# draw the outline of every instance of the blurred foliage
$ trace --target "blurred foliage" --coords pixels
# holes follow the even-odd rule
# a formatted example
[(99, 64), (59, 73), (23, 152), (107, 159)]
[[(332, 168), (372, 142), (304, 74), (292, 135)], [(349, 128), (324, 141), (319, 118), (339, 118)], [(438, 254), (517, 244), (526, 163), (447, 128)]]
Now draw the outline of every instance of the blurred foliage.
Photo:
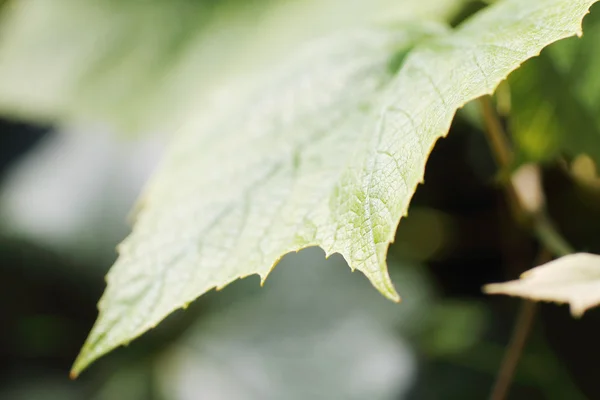
[(583, 153), (588, 154), (596, 163), (600, 163), (600, 73), (600, 56), (596, 50), (600, 45), (600, 6), (596, 5), (584, 20), (584, 35), (580, 38), (573, 38), (559, 42), (545, 50), (541, 55), (527, 62), (510, 77), (510, 85), (512, 96), (512, 106), (510, 112), (510, 126), (518, 151), (516, 163), (532, 161), (552, 161), (559, 155), (567, 155), (572, 158)]
[[(404, 399), (446, 399), (481, 398), (487, 395), (500, 360), (512, 318), (512, 302), (484, 299), (477, 294), (482, 283), (502, 279), (504, 262), (501, 255), (508, 245), (498, 237), (515, 234), (504, 232), (502, 194), (491, 186), (493, 172), (485, 142), (480, 134), (459, 120), (452, 134), (434, 151), (426, 178), (428, 183), (417, 194), (412, 225), (400, 224), (397, 247), (392, 247), (390, 257), (391, 275), (405, 295), (405, 302), (398, 307), (380, 297), (360, 274), (351, 274), (337, 256), (325, 263), (321, 251), (309, 251), (285, 258), (262, 289), (255, 279), (240, 280), (221, 292), (211, 293), (125, 349), (106, 358), (75, 382), (67, 381), (68, 368), (95, 317), (95, 303), (103, 288), (101, 274), (106, 265), (74, 253), (58, 255), (30, 243), (0, 238), (0, 300), (11, 312), (1, 314), (0, 367), (4, 372), (0, 381), (0, 399), (162, 399), (185, 400), (200, 390), (213, 390), (207, 399), (232, 398), (224, 395), (239, 393), (244, 376), (267, 383), (268, 392), (256, 392), (253, 384), (242, 393), (242, 399), (274, 395), (280, 390), (301, 395), (310, 389), (311, 398), (332, 398), (321, 394), (347, 387), (363, 396), (343, 398)], [(577, 398), (577, 391), (540, 336), (525, 354), (513, 398)], [(446, 250), (434, 252), (420, 243), (433, 228)], [(356, 379), (349, 371), (384, 371), (377, 380)], [(445, 219), (443, 231), (415, 222)], [(427, 264), (402, 261), (407, 245), (412, 250), (406, 255)], [(27, 140), (23, 135), (2, 135), (2, 140)], [(100, 222), (88, 226), (92, 233), (105, 229)], [(113, 196), (121, 196), (118, 184), (107, 188)], [(446, 176), (459, 174), (463, 178), (450, 184)], [(567, 330), (571, 322), (565, 320), (557, 331)], [(55, 197), (40, 193), (41, 198), (53, 203)], [(72, 158), (71, 167), (76, 169), (82, 162)], [(57, 170), (50, 165), (40, 169)], [(60, 185), (47, 191), (62, 190)]]
[(121, 141), (116, 138), (113, 132), (106, 129), (76, 126), (57, 129), (42, 139), (30, 153), (15, 162), (3, 181), (3, 190), (0, 194), (0, 220), (4, 221), (3, 232), (14, 236), (27, 237), (62, 254), (69, 253), (78, 258), (102, 260), (107, 264), (113, 262), (115, 240), (124, 237), (130, 229), (126, 221), (132, 206), (164, 148), (164, 140), (150, 135), (135, 140)]
[(373, 23), (389, 25), (403, 21), (429, 18), (444, 19), (470, 0), (303, 0), (177, 0), (125, 1), (103, 0), (12, 1), (2, 9), (0, 28), (0, 111), (5, 115), (18, 116), (44, 122), (68, 122), (102, 124), (130, 132), (151, 131), (172, 131), (174, 127), (193, 121), (210, 100), (213, 91), (225, 85), (240, 95), (248, 80), (281, 57), (291, 54), (306, 41), (332, 32)]

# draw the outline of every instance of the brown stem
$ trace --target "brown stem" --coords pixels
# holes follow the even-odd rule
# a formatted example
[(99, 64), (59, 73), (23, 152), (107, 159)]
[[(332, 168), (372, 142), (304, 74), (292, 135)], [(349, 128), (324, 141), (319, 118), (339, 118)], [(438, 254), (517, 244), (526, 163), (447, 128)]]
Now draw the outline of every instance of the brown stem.
[(511, 163), (513, 158), (510, 146), (501, 123), (497, 115), (489, 95), (479, 99), (480, 104), (486, 127), (486, 133), (493, 155), (495, 158), (498, 165), (503, 168), (507, 167)]
[[(539, 176), (535, 175), (534, 181), (530, 183), (530, 190), (537, 190), (535, 194), (540, 200), (530, 204), (522, 200), (528, 197), (526, 193), (520, 191), (527, 189), (520, 185), (516, 185), (514, 179), (507, 179), (504, 187), (512, 209), (513, 215), (517, 223), (530, 222), (533, 228), (533, 232), (544, 247), (536, 262), (536, 266), (551, 260), (551, 255), (562, 256), (573, 252), (572, 248), (555, 228), (545, 212), (542, 187), (539, 181)], [(536, 303), (524, 299), (521, 303), (520, 311), (514, 326), (510, 341), (505, 352), (490, 398), (492, 400), (502, 400), (506, 398), (511, 385), (519, 361), (535, 319), (536, 309)], [(479, 100), (486, 127), (486, 135), (497, 164), (501, 169), (506, 170), (513, 161), (513, 152), (498, 116), (489, 97), (484, 97)]]
[[(524, 300), (520, 304), (520, 308), (513, 330), (509, 344), (508, 344), (490, 396), (490, 400), (504, 400), (507, 396), (511, 385), (519, 362), (535, 320), (537, 305), (534, 301)], [(552, 259), (552, 253), (543, 248), (539, 254), (535, 263), (536, 266), (546, 263)]]
[[(487, 96), (479, 99), (480, 105), (482, 112), (486, 129), (484, 130), (491, 150), (497, 164), (501, 170), (505, 170), (512, 162), (513, 157), (511, 148), (498, 117), (497, 116), (490, 98)], [(504, 187), (513, 215), (518, 222), (524, 219), (519, 204), (518, 196), (515, 187), (509, 179)]]
[(525, 300), (521, 302), (519, 313), (513, 329), (511, 338), (506, 350), (493, 388), (490, 396), (490, 400), (502, 400), (506, 398), (522, 353), (535, 319), (536, 309), (536, 302)]
[[(555, 227), (545, 210), (543, 198), (544, 198), (542, 187), (538, 177), (535, 181), (530, 184), (530, 190), (538, 191), (537, 195), (541, 200), (533, 207), (522, 200), (527, 197), (523, 187), (516, 186), (513, 179), (507, 179), (504, 188), (512, 208), (513, 215), (517, 223), (528, 222), (531, 226), (532, 232), (544, 247), (554, 255), (560, 257), (574, 252), (573, 248)], [(512, 149), (489, 96), (479, 98), (486, 128), (485, 132), (493, 154), (496, 161), (501, 170), (508, 170), (513, 160), (513, 153)]]

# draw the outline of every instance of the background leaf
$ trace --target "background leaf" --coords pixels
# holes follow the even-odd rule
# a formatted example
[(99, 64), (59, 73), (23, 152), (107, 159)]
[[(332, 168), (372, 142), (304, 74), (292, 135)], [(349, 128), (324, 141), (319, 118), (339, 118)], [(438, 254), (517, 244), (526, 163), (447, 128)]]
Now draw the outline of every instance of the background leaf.
[[(108, 287), (100, 303), (101, 314), (73, 369), (74, 375), (105, 352), (142, 334), (174, 310), (184, 306), (204, 292), (250, 274), (259, 274), (263, 281), (282, 254), (318, 244), (329, 254), (340, 252), (352, 268), (361, 270), (386, 297), (399, 299), (387, 274), (385, 257), (401, 216), (406, 214), (410, 198), (423, 176), (426, 160), (436, 140), (447, 133), (456, 109), (473, 99), (491, 92), (509, 73), (548, 44), (565, 37), (580, 33), (580, 22), (593, 1), (515, 1), (500, 2), (481, 12), (453, 33), (437, 28), (404, 29), (397, 32), (363, 32), (316, 44), (260, 85), (246, 101), (224, 96), (212, 117), (186, 128), (145, 193), (132, 235), (120, 246), (120, 257), (108, 276)], [(399, 55), (434, 31), (438, 38), (424, 41), (410, 53), (397, 76), (393, 76)]]
[(295, 51), (297, 47), (309, 39), (366, 23), (384, 23), (431, 18), (446, 19), (468, 0), (308, 0), (300, 2), (291, 0), (173, 0), (168, 1), (58, 0), (51, 3), (41, 0), (27, 0), (12, 3), (4, 8), (0, 26), (0, 108), (2, 114), (44, 122), (99, 123), (130, 132), (147, 131), (168, 131), (196, 115), (210, 91), (240, 75), (240, 86), (258, 70)]
[(600, 163), (600, 94), (600, 79), (597, 72), (600, 68), (600, 58), (596, 50), (600, 44), (600, 10), (590, 14), (584, 21), (585, 35), (580, 39), (569, 39), (552, 45), (539, 57), (529, 61), (513, 74), (510, 79), (512, 103), (510, 118), (511, 132), (514, 138), (518, 153), (518, 162), (539, 161), (548, 161), (563, 153), (572, 157), (584, 153), (589, 155), (596, 163)]
[(525, 272), (521, 277), (521, 279), (504, 283), (485, 285), (484, 292), (491, 294), (503, 294), (522, 297), (538, 301), (547, 301), (561, 303), (570, 303), (572, 316), (579, 317), (588, 309), (600, 305), (600, 256), (586, 253), (577, 253), (560, 258)]

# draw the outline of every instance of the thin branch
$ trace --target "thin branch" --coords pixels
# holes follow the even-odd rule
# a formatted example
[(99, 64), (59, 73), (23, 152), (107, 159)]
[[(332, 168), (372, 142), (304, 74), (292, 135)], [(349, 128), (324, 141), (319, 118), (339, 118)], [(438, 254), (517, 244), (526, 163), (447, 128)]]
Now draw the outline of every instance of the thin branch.
[(479, 99), (486, 127), (486, 131), (487, 137), (494, 156), (498, 165), (503, 168), (508, 167), (513, 160), (512, 151), (506, 135), (489, 96), (486, 96)]
[[(507, 179), (504, 187), (515, 219), (519, 224), (529, 220), (533, 232), (544, 248), (536, 262), (536, 266), (542, 264), (551, 258), (550, 254), (557, 256), (563, 256), (573, 252), (572, 248), (554, 226), (545, 211), (543, 189), (540, 181), (539, 174), (530, 174), (529, 177), (533, 177), (533, 181), (529, 181), (527, 187), (523, 185), (517, 185), (515, 178)], [(523, 300), (517, 319), (490, 397), (491, 400), (502, 400), (506, 398), (512, 382), (519, 361), (535, 319), (536, 306), (534, 302)], [(489, 97), (484, 97), (479, 99), (486, 127), (486, 133), (490, 147), (498, 165), (503, 171), (510, 167), (513, 160), (513, 152), (498, 116)], [(524, 191), (535, 190), (534, 197), (538, 200), (529, 202), (524, 199), (532, 198)]]
[[(513, 157), (512, 152), (505, 133), (491, 101), (488, 95), (479, 99), (486, 129), (484, 130), (491, 150), (497, 164), (501, 170), (505, 170), (511, 165)], [(518, 221), (522, 221), (524, 217), (520, 207), (517, 193), (515, 187), (510, 180), (504, 187), (514, 218)]]
[[(546, 212), (543, 200), (539, 201), (535, 207), (524, 204), (523, 199), (529, 197), (524, 192), (525, 188), (517, 186), (512, 179), (507, 179), (504, 187), (515, 219), (518, 223), (529, 222), (533, 232), (542, 245), (556, 256), (562, 256), (573, 253), (574, 249), (555, 227)], [(513, 160), (513, 152), (506, 135), (489, 96), (479, 98), (486, 128), (485, 132), (496, 162), (501, 170), (506, 170), (510, 167)], [(542, 187), (538, 177), (536, 182), (531, 182), (529, 189), (542, 192)], [(537, 193), (538, 198), (543, 199), (543, 193)]]
[[(537, 304), (529, 300), (524, 300), (520, 302), (520, 309), (512, 332), (510, 341), (505, 352), (495, 383), (490, 396), (490, 400), (504, 400), (507, 396), (514, 376), (529, 335), (534, 324), (537, 308)], [(543, 248), (538, 255), (534, 267), (543, 264), (551, 260), (552, 254)]]
[(502, 400), (506, 398), (522, 353), (535, 319), (536, 307), (536, 302), (525, 300), (521, 302), (519, 314), (515, 323), (510, 341), (505, 352), (494, 386), (491, 393), (490, 400)]

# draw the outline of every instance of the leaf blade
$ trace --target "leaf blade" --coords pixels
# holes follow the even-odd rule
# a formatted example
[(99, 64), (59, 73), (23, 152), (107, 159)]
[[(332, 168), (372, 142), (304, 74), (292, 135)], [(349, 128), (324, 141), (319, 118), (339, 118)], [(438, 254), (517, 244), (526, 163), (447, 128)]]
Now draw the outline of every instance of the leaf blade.
[[(109, 274), (108, 287), (100, 303), (101, 314), (72, 370), (75, 375), (96, 358), (156, 325), (164, 317), (213, 287), (219, 288), (240, 277), (258, 273), (263, 281), (282, 254), (318, 244), (328, 253), (340, 252), (352, 268), (362, 271), (383, 294), (392, 299), (398, 298), (387, 273), (385, 257), (400, 218), (405, 215), (416, 186), (422, 181), (427, 157), (438, 139), (446, 135), (456, 110), (467, 102), (490, 92), (513, 70), (553, 41), (581, 33), (581, 20), (594, 0), (562, 1), (536, 1), (508, 0), (491, 6), (453, 33), (439, 34), (411, 51), (396, 77), (385, 75), (391, 49), (362, 58), (373, 46), (324, 65), (314, 61), (312, 76), (293, 80), (308, 83), (286, 87), (277, 80), (274, 100), (257, 94), (258, 103), (234, 119), (218, 122), (212, 134), (191, 134), (181, 140), (148, 189), (134, 232), (120, 248), (121, 256)], [(153, 306), (134, 304), (150, 273), (161, 279), (143, 295), (152, 297)], [(143, 263), (145, 254), (161, 243), (169, 246), (148, 265)], [(172, 246), (183, 228), (185, 241), (174, 254)], [(249, 194), (247, 201), (231, 209), (221, 207)], [(209, 255), (195, 256), (199, 243), (208, 237), (210, 246), (200, 244)], [(189, 216), (212, 216), (190, 226)], [(172, 182), (184, 182), (192, 187), (170, 187)], [(201, 226), (218, 229), (208, 236)], [(202, 149), (204, 156), (200, 158), (192, 149)], [(225, 257), (234, 267), (222, 267)], [(401, 42), (396, 47), (408, 46), (411, 40)], [(136, 319), (127, 320), (133, 309)], [(245, 190), (227, 190), (231, 185)], [(214, 172), (215, 165), (225, 171)]]
[[(264, 279), (278, 259), (284, 254), (316, 243), (316, 225), (327, 225), (329, 187), (333, 186), (346, 160), (331, 155), (333, 147), (345, 154), (353, 151), (358, 130), (338, 144), (339, 129), (333, 130), (333, 136), (322, 134), (328, 126), (337, 125), (344, 129), (353, 124), (363, 124), (364, 115), (360, 108), (378, 92), (382, 84), (392, 78), (387, 70), (390, 53), (389, 44), (395, 35), (382, 32), (362, 33), (343, 38), (344, 47), (336, 39), (315, 51), (326, 57), (309, 58), (300, 68), (290, 61), (292, 73), (305, 70), (311, 73), (294, 80), (288, 93), (270, 100), (269, 91), (280, 92), (281, 81), (276, 77), (261, 94), (265, 100), (249, 111), (245, 111), (245, 101), (235, 113), (250, 128), (243, 137), (234, 136), (235, 129), (228, 129), (216, 141), (212, 137), (213, 130), (222, 128), (218, 116), (214, 125), (206, 122), (204, 135), (191, 129), (178, 140), (143, 197), (132, 235), (119, 248), (120, 258), (107, 276), (108, 288), (99, 305), (101, 309), (117, 310), (117, 318), (105, 317), (100, 333), (91, 333), (102, 340), (104, 333), (113, 322), (119, 320), (118, 304), (127, 304), (128, 298), (158, 291), (163, 288), (145, 288), (128, 281), (128, 264), (137, 240), (154, 229), (174, 235), (182, 231), (193, 238), (177, 247), (168, 237), (162, 236), (169, 248), (166, 258), (176, 259), (195, 243), (198, 229), (212, 230), (208, 245), (204, 244), (204, 257), (219, 267), (217, 279), (199, 276), (200, 283), (186, 289), (172, 283), (165, 290), (179, 300), (138, 321), (133, 331), (144, 331), (172, 311), (197, 297), (196, 292), (219, 288), (240, 277), (257, 273)], [(313, 131), (308, 138), (298, 134), (290, 141), (284, 136), (278, 135), (277, 126), (266, 125), (267, 136), (263, 134), (264, 121), (272, 117), (274, 107), (277, 122), (280, 105), (288, 112), (283, 119), (294, 121), (304, 133), (306, 116), (326, 109), (326, 118), (308, 127)], [(182, 206), (180, 199), (190, 197), (196, 198), (194, 215), (209, 215), (208, 219), (182, 229), (181, 222), (188, 218), (189, 209)], [(189, 265), (150, 262), (157, 275), (182, 276)], [(325, 92), (326, 96), (303, 100), (304, 85)], [(254, 231), (270, 229), (280, 233), (264, 242)], [(85, 357), (79, 358), (74, 367), (76, 372), (95, 355), (84, 349)], [(188, 182), (188, 187), (173, 191), (169, 186), (170, 181)], [(235, 255), (230, 255), (226, 261), (219, 251), (235, 247)], [(208, 189), (213, 193), (212, 199), (192, 195)], [(330, 59), (338, 59), (333, 66), (336, 78), (332, 80), (328, 64)], [(302, 167), (304, 175), (295, 183), (291, 177)], [(236, 110), (237, 101), (233, 102), (216, 108)], [(262, 188), (265, 182), (271, 184), (271, 190), (265, 199)], [(176, 215), (156, 215), (167, 209), (177, 209)], [(235, 269), (236, 263), (244, 263), (247, 273)], [(214, 164), (223, 166), (219, 173), (210, 173)], [(304, 191), (322, 193), (316, 197), (302, 195)], [(112, 293), (113, 287), (129, 289), (123, 293)], [(260, 221), (270, 221), (280, 227), (270, 228)], [(332, 202), (344, 202), (343, 196), (332, 196)], [(189, 150), (203, 149), (204, 158), (198, 159), (196, 151)], [(408, 37), (399, 41), (409, 45), (413, 40)], [(293, 114), (300, 104), (303, 108), (300, 115)], [(147, 284), (161, 284), (164, 280), (156, 279)], [(194, 171), (205, 171), (200, 177), (194, 177)], [(245, 152), (248, 156), (240, 160), (238, 152)], [(95, 348), (94, 340), (87, 342), (88, 348)], [(328, 253), (332, 253), (334, 244), (331, 239)], [(263, 262), (263, 253), (269, 253), (270, 258)], [(357, 46), (362, 51), (346, 53)], [(288, 196), (293, 206), (284, 204)], [(337, 229), (333, 226), (326, 226), (330, 232)], [(302, 162), (302, 158), (312, 160), (309, 164)], [(150, 251), (155, 244), (141, 249)], [(331, 100), (337, 110), (330, 110)], [(240, 124), (234, 121), (225, 126)], [(384, 280), (389, 289), (389, 279)], [(237, 188), (230, 192), (227, 187)]]

